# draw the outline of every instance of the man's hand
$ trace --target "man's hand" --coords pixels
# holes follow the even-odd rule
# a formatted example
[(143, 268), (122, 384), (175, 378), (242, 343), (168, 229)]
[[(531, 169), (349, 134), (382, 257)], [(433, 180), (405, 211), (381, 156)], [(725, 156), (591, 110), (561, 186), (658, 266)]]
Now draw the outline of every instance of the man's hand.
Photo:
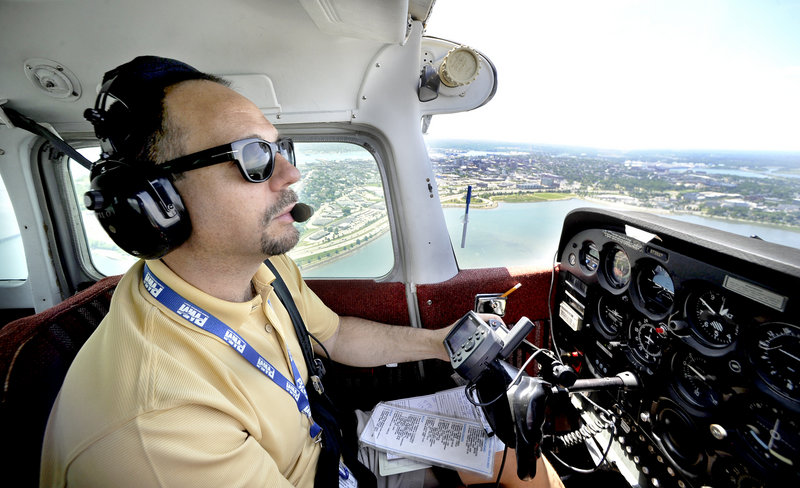
[[(441, 349), (442, 355), (436, 357), (439, 359), (446, 361), (450, 361), (450, 358), (447, 353), (444, 343), (446, 336), (452, 331), (453, 327), (461, 321), (460, 319), (450, 325), (435, 332), (441, 333)], [(478, 316), (485, 322), (491, 326), (495, 325), (489, 321), (496, 321), (503, 325), (504, 325), (502, 318), (495, 314), (479, 313)]]

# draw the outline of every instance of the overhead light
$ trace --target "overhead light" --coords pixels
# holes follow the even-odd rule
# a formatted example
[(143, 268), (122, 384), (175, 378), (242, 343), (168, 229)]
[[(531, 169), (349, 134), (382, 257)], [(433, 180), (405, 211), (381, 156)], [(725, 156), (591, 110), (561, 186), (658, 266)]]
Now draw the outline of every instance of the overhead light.
[(29, 58), (24, 63), (24, 69), (26, 77), (31, 81), (36, 88), (44, 92), (51, 97), (64, 101), (74, 101), (80, 98), (81, 94), (81, 85), (74, 73), (61, 63), (47, 59), (37, 58)]

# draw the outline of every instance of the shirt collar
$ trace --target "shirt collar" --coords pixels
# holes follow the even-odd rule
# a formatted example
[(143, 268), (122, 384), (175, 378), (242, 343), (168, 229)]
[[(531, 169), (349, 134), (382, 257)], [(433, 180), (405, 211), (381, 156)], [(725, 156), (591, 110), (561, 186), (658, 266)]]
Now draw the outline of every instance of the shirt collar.
[[(251, 312), (259, 308), (272, 289), (268, 285), (274, 280), (274, 276), (263, 263), (254, 276), (253, 281), (256, 291), (256, 295), (252, 300), (245, 302), (232, 302), (223, 300), (210, 295), (188, 283), (175, 273), (160, 260), (147, 260), (147, 264), (153, 274), (182, 297), (216, 317), (235, 331), (247, 320)], [(147, 299), (157, 303), (159, 307), (166, 308), (146, 292), (142, 293)]]
[(265, 296), (267, 296), (272, 289), (271, 285), (266, 291), (264, 288), (271, 284), (276, 278), (270, 269), (262, 263), (253, 278), (253, 283), (258, 294)]

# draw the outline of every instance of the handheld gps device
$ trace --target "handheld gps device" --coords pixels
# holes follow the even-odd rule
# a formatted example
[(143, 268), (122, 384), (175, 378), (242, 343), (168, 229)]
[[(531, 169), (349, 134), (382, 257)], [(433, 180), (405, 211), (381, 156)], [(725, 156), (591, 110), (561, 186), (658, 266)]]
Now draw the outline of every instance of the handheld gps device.
[(510, 332), (501, 322), (493, 320), (488, 324), (474, 312), (470, 311), (457, 322), (444, 341), (453, 369), (462, 377), (471, 381), (477, 378), (493, 360), (507, 357), (522, 341), (533, 328), (534, 324), (526, 317), (522, 317)]

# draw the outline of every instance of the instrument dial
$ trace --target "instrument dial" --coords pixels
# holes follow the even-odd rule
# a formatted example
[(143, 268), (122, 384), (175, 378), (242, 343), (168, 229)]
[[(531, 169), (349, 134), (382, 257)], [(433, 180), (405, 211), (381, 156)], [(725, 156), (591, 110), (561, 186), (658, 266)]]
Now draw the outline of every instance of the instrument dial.
[(628, 298), (625, 296), (616, 297), (609, 295), (602, 295), (597, 302), (598, 312), (598, 316), (597, 325), (601, 332), (609, 339), (615, 339), (623, 329), (626, 321), (628, 312)]
[(690, 416), (680, 408), (667, 401), (661, 401), (653, 421), (653, 431), (662, 442), (663, 447), (673, 461), (683, 469), (689, 471), (694, 471), (705, 459), (702, 445), (697, 442), (697, 435), (698, 427)]
[(739, 428), (741, 436), (758, 462), (768, 469), (782, 470), (787, 469), (795, 470), (800, 463), (800, 425), (779, 409), (760, 401), (753, 401), (746, 407), (744, 424)]
[(693, 325), (693, 330), (696, 336), (705, 344), (712, 347), (724, 347), (730, 345), (737, 339), (738, 331), (733, 305), (733, 299), (718, 291), (710, 290), (692, 293), (687, 300), (687, 309), (686, 313)]
[(789, 324), (775, 322), (760, 325), (757, 332), (757, 342), (755, 351), (751, 352), (753, 362), (757, 369), (759, 375), (768, 386), (780, 395), (795, 402), (800, 402), (800, 327)]
[(701, 356), (691, 353), (680, 353), (673, 356), (672, 370), (675, 374), (677, 390), (682, 397), (694, 406), (704, 409), (711, 409), (716, 407), (720, 404), (722, 397), (719, 388), (715, 386), (717, 375), (713, 373), (707, 360)]
[(586, 241), (583, 245), (580, 254), (580, 259), (583, 270), (590, 274), (594, 274), (598, 269), (600, 262), (600, 251), (597, 245), (590, 241)]
[(631, 277), (631, 264), (627, 254), (621, 248), (614, 246), (606, 256), (605, 267), (605, 276), (609, 284), (614, 288), (621, 289), (625, 287), (630, 283)]
[(673, 308), (674, 303), (675, 287), (674, 283), (669, 273), (666, 268), (659, 264), (652, 262), (640, 268), (642, 269), (637, 273), (636, 288), (640, 302), (640, 308), (647, 314), (655, 318), (661, 319), (669, 313)]
[(656, 365), (660, 360), (662, 356), (663, 348), (667, 343), (666, 329), (664, 325), (660, 323), (657, 324), (643, 318), (639, 318), (632, 321), (629, 327), (629, 344), (634, 356), (646, 366)]

